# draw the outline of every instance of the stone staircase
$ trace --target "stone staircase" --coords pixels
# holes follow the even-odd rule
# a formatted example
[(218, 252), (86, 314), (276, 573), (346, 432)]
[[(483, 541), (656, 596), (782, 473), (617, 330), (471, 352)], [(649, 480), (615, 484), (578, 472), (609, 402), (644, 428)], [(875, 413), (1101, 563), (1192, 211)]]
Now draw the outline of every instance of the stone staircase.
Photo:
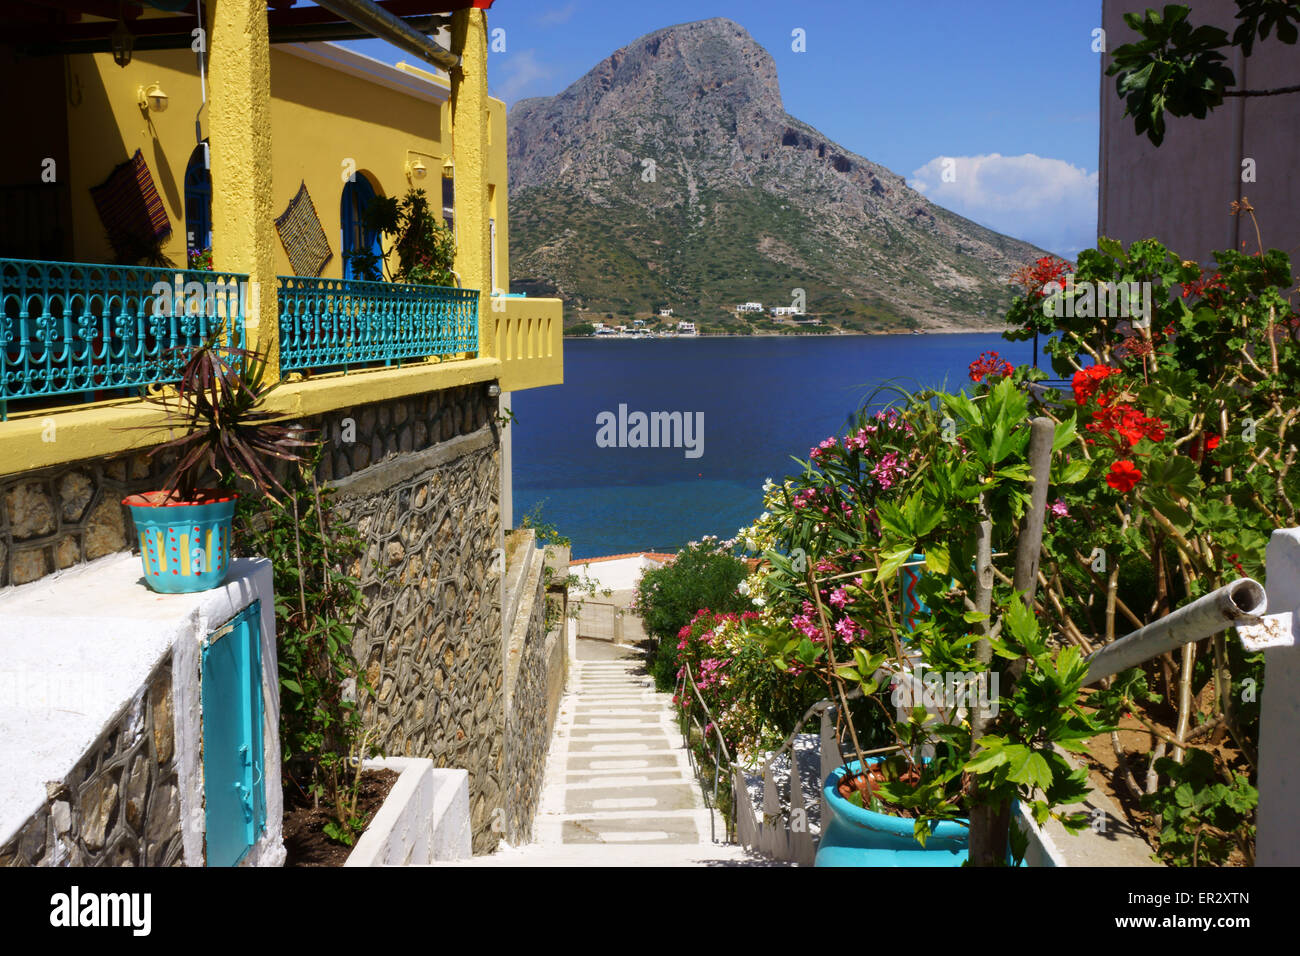
[(495, 853), (460, 862), (468, 866), (774, 866), (770, 858), (724, 841), (724, 819), (706, 807), (676, 723), (670, 695), (658, 693), (632, 650), (603, 642), (580, 640), (548, 757), (541, 801), (534, 824), (534, 842), (518, 847), (503, 846)]

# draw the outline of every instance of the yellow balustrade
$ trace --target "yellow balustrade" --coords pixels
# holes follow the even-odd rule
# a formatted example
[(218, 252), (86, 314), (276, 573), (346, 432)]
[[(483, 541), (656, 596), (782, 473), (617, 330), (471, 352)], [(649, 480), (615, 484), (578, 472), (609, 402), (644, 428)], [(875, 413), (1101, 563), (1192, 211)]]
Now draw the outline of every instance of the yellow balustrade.
[(561, 299), (499, 297), (491, 299), (492, 305), (483, 315), (483, 321), (491, 326), (493, 357), (501, 362), (500, 386), (504, 392), (563, 383), (563, 313)]

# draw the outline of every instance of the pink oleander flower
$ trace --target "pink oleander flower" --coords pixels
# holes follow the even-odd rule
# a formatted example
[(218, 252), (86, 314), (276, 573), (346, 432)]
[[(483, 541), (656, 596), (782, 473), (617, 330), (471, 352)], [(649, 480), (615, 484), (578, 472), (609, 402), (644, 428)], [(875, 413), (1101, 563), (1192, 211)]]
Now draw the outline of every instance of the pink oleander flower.
[(842, 618), (835, 624), (835, 632), (847, 643), (851, 643), (855, 638), (859, 630), (856, 624), (848, 618)]
[(1053, 515), (1060, 517), (1068, 517), (1069, 513), (1067, 505), (1059, 497), (1055, 502), (1050, 505), (1050, 509)]
[(832, 591), (829, 598), (829, 602), (838, 609), (842, 609), (846, 604), (851, 602), (844, 587), (839, 587)]

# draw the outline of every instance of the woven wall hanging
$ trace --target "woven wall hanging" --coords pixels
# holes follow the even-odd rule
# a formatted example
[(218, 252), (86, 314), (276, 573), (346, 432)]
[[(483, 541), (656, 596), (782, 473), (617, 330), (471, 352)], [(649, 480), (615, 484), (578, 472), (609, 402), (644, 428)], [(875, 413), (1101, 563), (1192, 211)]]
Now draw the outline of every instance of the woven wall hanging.
[(155, 253), (159, 244), (171, 235), (172, 227), (141, 150), (137, 150), (132, 158), (114, 168), (105, 181), (89, 190), (117, 259), (123, 263), (135, 263)]
[(313, 277), (318, 276), (332, 257), (332, 252), (304, 181), (299, 190), (282, 215), (275, 220), (276, 228), (289, 259), (294, 275)]

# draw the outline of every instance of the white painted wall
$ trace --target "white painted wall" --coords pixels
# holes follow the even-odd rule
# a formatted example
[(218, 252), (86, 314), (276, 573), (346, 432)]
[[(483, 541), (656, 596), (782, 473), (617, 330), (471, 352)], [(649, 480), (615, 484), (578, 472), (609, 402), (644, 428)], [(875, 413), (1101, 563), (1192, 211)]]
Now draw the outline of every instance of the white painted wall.
[[(136, 703), (156, 667), (172, 652), (174, 726), (185, 865), (203, 866), (204, 817), (201, 748), (201, 644), (211, 631), (257, 599), (261, 600), (264, 765), (266, 778), (267, 832), (245, 858), (244, 865), (279, 866), (284, 862), (280, 776), (278, 673), (271, 564), (266, 559), (235, 559), (225, 585), (199, 594), (158, 595), (144, 584), (138, 555), (114, 555), (0, 594), (0, 684), (13, 682), (16, 694), (0, 685), (0, 840), (2, 845), (46, 802), (46, 781), (62, 782), (102, 734)], [(64, 687), (74, 688), (75, 701), (61, 699)]]
[(467, 771), (458, 769), (435, 769), (429, 758), (383, 758), (364, 762), (367, 768), (396, 770), (400, 775), (386, 799), (344, 864), (348, 867), (421, 865), (469, 858), (472, 854), (472, 835)]

